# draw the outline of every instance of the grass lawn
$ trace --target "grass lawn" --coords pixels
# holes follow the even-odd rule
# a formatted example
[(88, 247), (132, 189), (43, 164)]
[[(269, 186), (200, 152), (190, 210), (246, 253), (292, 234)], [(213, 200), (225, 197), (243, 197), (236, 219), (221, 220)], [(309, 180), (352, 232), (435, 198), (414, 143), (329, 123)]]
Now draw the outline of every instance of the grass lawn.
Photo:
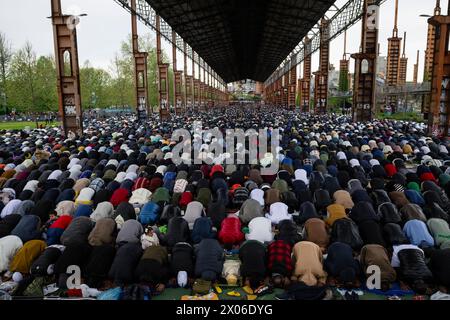
[[(0, 122), (0, 130), (18, 130), (23, 129), (28, 126), (29, 127), (32, 129), (36, 129), (36, 122)], [(45, 126), (45, 122), (39, 122), (39, 126), (40, 125), (42, 124), (44, 128)], [(57, 122), (55, 122), (51, 125), (54, 126), (59, 125), (59, 123)]]

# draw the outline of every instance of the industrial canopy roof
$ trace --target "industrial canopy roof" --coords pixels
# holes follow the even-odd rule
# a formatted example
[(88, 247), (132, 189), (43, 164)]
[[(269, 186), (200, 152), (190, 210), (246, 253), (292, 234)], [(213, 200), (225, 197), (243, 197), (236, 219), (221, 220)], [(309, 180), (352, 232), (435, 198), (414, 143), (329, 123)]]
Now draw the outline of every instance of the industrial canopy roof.
[(163, 19), (227, 82), (232, 82), (244, 79), (251, 79), (262, 82), (266, 80), (331, 6), (336, 0), (146, 0)]

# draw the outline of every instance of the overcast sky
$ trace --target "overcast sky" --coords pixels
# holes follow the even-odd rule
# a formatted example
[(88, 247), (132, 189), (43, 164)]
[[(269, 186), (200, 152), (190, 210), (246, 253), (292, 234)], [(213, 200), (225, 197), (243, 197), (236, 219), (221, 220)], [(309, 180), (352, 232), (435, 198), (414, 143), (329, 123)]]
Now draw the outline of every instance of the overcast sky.
[[(63, 9), (66, 14), (70, 10), (79, 9), (83, 13), (87, 13), (88, 17), (83, 17), (78, 29), (78, 41), (80, 65), (87, 59), (95, 66), (107, 69), (115, 53), (119, 51), (121, 41), (125, 39), (130, 32), (130, 15), (113, 0), (62, 0)], [(26, 41), (30, 41), (38, 55), (44, 55), (53, 54), (53, 39), (51, 22), (47, 17), (51, 15), (50, 0), (16, 0), (12, 1), (0, 0), (0, 31), (6, 34), (15, 49), (22, 47)], [(423, 76), (423, 58), (426, 45), (427, 23), (426, 18), (419, 18), (419, 14), (432, 14), (435, 4), (435, 0), (399, 0), (399, 34), (403, 36), (403, 31), (407, 32), (408, 80), (412, 80), (413, 74), (413, 66), (416, 60), (416, 52), (420, 50), (419, 80)], [(387, 47), (387, 38), (391, 36), (394, 22), (394, 8), (395, 0), (387, 0), (381, 9), (379, 41), (381, 45), (381, 55), (386, 55)], [(359, 23), (348, 31), (348, 45), (347, 52), (352, 53), (357, 52), (359, 47), (361, 27)], [(331, 43), (331, 63), (338, 67), (343, 53), (343, 35)], [(154, 32), (142, 24), (138, 24), (140, 34), (151, 33), (154, 37)], [(316, 53), (313, 58), (313, 71), (318, 69), (318, 57)], [(168, 53), (171, 47), (165, 42), (164, 47)], [(338, 5), (346, 2), (348, 0), (336, 0)]]

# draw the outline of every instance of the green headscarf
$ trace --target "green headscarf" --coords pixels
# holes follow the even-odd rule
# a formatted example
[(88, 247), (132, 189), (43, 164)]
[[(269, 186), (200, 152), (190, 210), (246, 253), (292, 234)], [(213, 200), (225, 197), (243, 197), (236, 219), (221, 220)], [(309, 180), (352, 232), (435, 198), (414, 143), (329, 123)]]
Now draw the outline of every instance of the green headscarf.
[(418, 183), (416, 182), (411, 182), (407, 184), (407, 189), (410, 190), (415, 190), (419, 192), (420, 194), (421, 192), (420, 187)]
[(441, 174), (439, 177), (439, 181), (441, 186), (444, 187), (450, 182), (450, 175), (446, 174)]

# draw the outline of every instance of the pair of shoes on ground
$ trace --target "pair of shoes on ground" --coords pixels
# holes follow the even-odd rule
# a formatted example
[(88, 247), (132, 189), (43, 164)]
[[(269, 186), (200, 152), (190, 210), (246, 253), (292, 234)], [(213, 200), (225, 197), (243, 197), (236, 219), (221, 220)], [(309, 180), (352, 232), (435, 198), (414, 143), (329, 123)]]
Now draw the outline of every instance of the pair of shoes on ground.
[(347, 291), (344, 296), (345, 298), (345, 300), (359, 300), (359, 297), (357, 293), (352, 291)]
[[(288, 293), (286, 290), (285, 292), (281, 294), (277, 294), (275, 297), (276, 300), (295, 300), (293, 295)], [(326, 292), (325, 297), (321, 300), (333, 300), (333, 294), (332, 290), (328, 289)], [(357, 296), (357, 295), (355, 292), (354, 294)], [(359, 299), (354, 299), (357, 300)]]

